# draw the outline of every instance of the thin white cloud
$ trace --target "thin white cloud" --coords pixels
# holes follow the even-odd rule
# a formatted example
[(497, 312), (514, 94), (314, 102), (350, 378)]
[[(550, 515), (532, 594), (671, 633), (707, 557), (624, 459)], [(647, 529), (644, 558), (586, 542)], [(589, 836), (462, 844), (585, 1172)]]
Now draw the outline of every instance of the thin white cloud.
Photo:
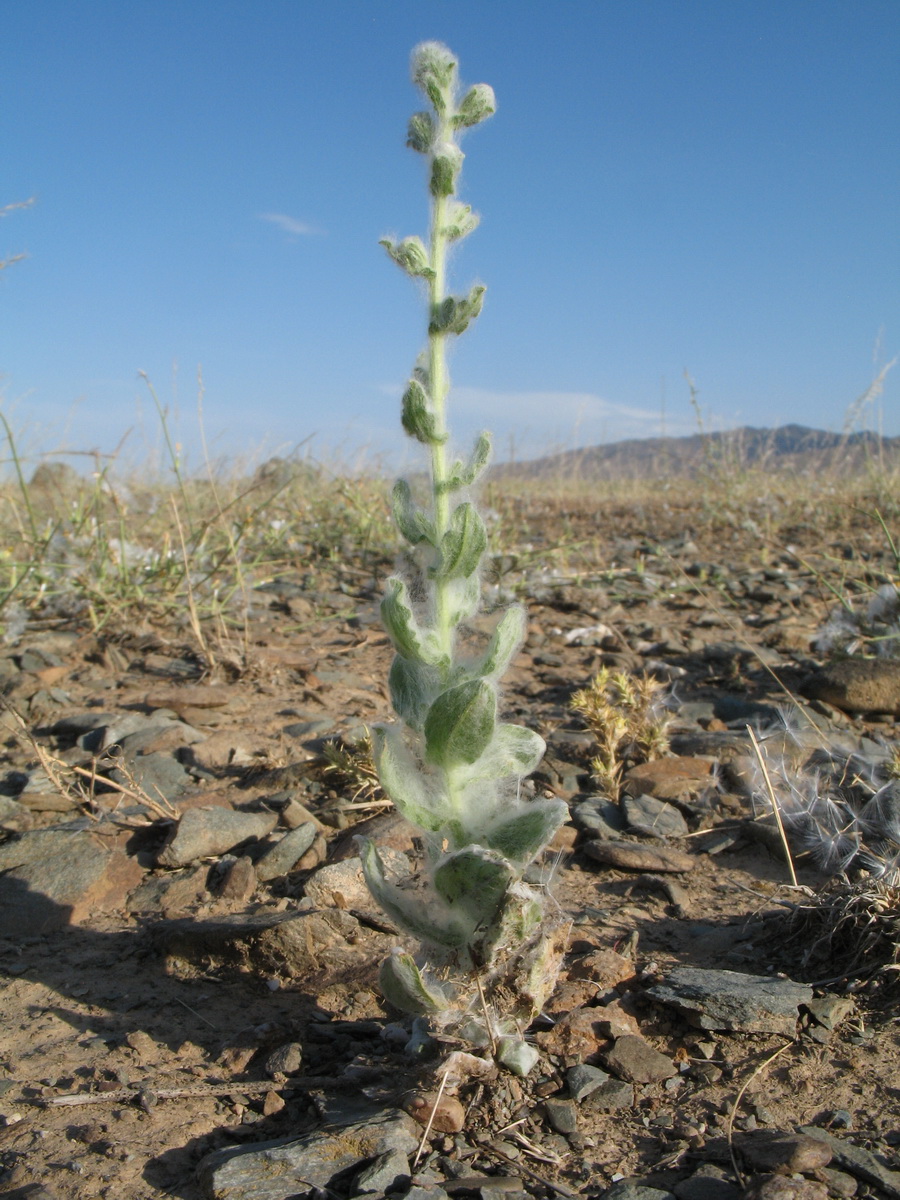
[(277, 213), (260, 213), (259, 219), (269, 222), (293, 237), (306, 236), (319, 236), (323, 231), (307, 223), (285, 214)]

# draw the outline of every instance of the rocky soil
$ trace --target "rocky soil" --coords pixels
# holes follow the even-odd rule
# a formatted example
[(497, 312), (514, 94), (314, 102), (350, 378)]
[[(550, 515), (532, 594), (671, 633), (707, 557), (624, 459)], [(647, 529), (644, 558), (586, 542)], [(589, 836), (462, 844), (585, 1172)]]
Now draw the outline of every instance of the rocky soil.
[[(613, 1200), (900, 1197), (900, 1034), (895, 1013), (900, 906), (896, 889), (836, 880), (849, 855), (832, 826), (820, 835), (817, 862), (807, 830), (789, 860), (760, 785), (750, 726), (776, 776), (795, 781), (806, 802), (839, 773), (864, 797), (888, 782), (900, 711), (900, 668), (891, 660), (830, 662), (816, 636), (836, 602), (820, 576), (829, 563), (875, 588), (890, 572), (877, 524), (859, 518), (827, 531), (821, 519), (761, 524), (664, 506), (519, 514), (531, 544), (499, 561), (485, 601), (513, 590), (529, 607), (529, 634), (503, 693), (509, 714), (540, 731), (550, 748), (532, 786), (569, 802), (571, 818), (537, 872), (573, 923), (567, 965), (551, 1006), (530, 1032), (540, 1063), (524, 1080), (465, 1056), (447, 1073), (449, 1051), (380, 1000), (375, 971), (397, 937), (362, 885), (352, 837), (363, 826), (407, 870), (417, 847), (358, 765), (348, 776), (327, 746), (356, 744), (368, 723), (390, 718), (385, 682), (391, 651), (377, 620), (378, 579), (337, 565), (327, 587), (297, 569), (256, 588), (246, 625), (198, 646), (188, 628), (135, 627), (103, 635), (37, 614), (0, 655), (4, 735), (0, 833), (0, 1193), (35, 1198), (288, 1200), (292, 1197), (605, 1196)], [(620, 800), (599, 794), (589, 765), (597, 747), (569, 702), (604, 665), (666, 681), (672, 718), (668, 755), (648, 764), (627, 762)], [(887, 787), (885, 823), (871, 853), (889, 859), (900, 801)]]

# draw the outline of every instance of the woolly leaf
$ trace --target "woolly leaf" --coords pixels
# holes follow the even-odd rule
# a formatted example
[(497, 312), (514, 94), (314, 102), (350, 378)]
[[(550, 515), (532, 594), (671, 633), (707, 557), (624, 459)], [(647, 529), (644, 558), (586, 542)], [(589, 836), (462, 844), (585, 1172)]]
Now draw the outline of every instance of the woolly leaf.
[(398, 654), (394, 658), (389, 673), (388, 681), (393, 708), (399, 717), (414, 729), (420, 729), (428, 708), (440, 689), (440, 682), (437, 673), (433, 667), (415, 660), (407, 659)]
[(447, 856), (435, 869), (433, 875), (436, 891), (455, 912), (464, 914), (474, 928), (486, 926), (494, 919), (504, 899), (508, 887), (516, 874), (508, 861), (494, 851), (474, 845)]
[(436, 578), (443, 580), (451, 578), (468, 578), (474, 573), (487, 546), (487, 535), (482, 519), (471, 502), (465, 502), (454, 508), (449, 529), (442, 539), (440, 547), (441, 559), (435, 573)]
[(471, 680), (447, 689), (433, 703), (425, 720), (426, 758), (431, 762), (446, 769), (477, 762), (491, 741), (495, 730), (497, 699), (494, 687), (483, 680)]
[(426, 249), (421, 239), (416, 236), (406, 238), (398, 244), (389, 239), (382, 239), (379, 244), (384, 246), (391, 258), (405, 271), (411, 276), (416, 277), (433, 278), (435, 273), (430, 265)]
[(520, 881), (514, 881), (508, 887), (504, 902), (496, 917), (481, 939), (481, 953), (485, 963), (490, 964), (497, 952), (513, 947), (520, 947), (529, 940), (540, 925), (542, 917), (542, 906), (539, 896), (529, 887)]
[(373, 842), (367, 838), (359, 837), (360, 855), (367, 886), (381, 909), (407, 932), (429, 943), (450, 948), (462, 947), (470, 934), (470, 925), (450, 913), (446, 905), (435, 897), (425, 904), (420, 893), (402, 890), (387, 881), (382, 860)]
[(475, 84), (466, 94), (460, 103), (456, 113), (452, 119), (453, 124), (461, 128), (474, 126), (494, 114), (496, 110), (496, 101), (493, 89), (488, 84)]
[(452, 241), (461, 239), (471, 233), (479, 225), (480, 217), (472, 211), (471, 207), (458, 201), (454, 201), (448, 206), (447, 223), (443, 226), (443, 231), (448, 240)]
[(458, 176), (461, 169), (464, 157), (463, 152), (454, 143), (448, 142), (434, 147), (431, 166), (430, 189), (432, 195), (436, 198), (448, 197), (454, 193)]
[(396, 649), (403, 657), (424, 663), (436, 665), (447, 660), (440, 650), (436, 635), (430, 631), (423, 631), (416, 620), (405, 583), (396, 575), (387, 581), (386, 594), (381, 603), (380, 610), (383, 623)]
[(466, 780), (485, 779), (501, 779), (513, 776), (521, 778), (530, 774), (538, 765), (546, 749), (546, 744), (540, 736), (526, 727), (512, 724), (502, 724), (496, 728), (490, 743), (466, 772)]
[(417, 45), (413, 52), (411, 65), (413, 82), (428, 96), (438, 113), (445, 111), (456, 81), (457, 62), (455, 57), (445, 45), (434, 40)]
[(387, 1001), (401, 1011), (418, 1015), (431, 1015), (446, 1010), (449, 1006), (449, 1001), (440, 988), (427, 983), (411, 955), (395, 950), (382, 964), (379, 973), (379, 982), (382, 994)]
[(482, 835), (486, 844), (520, 865), (528, 865), (551, 840), (556, 830), (568, 817), (568, 807), (563, 801), (536, 799), (524, 804), (511, 815), (501, 814), (486, 826)]
[(380, 782), (397, 809), (411, 823), (424, 831), (439, 832), (450, 813), (436, 810), (448, 807), (437, 803), (436, 789), (426, 792), (427, 781), (396, 727), (375, 726), (373, 733), (373, 755)]
[(460, 334), (465, 331), (469, 323), (479, 315), (483, 306), (483, 299), (486, 288), (482, 285), (476, 285), (466, 297), (458, 297), (448, 296), (434, 309), (429, 326), (429, 334)]
[(487, 648), (483, 654), (470, 669), (472, 675), (489, 678), (497, 678), (505, 672), (523, 640), (525, 635), (526, 623), (525, 609), (520, 605), (512, 605), (506, 611), (495, 628)]
[(409, 485), (406, 480), (400, 479), (395, 484), (392, 494), (392, 509), (395, 522), (402, 535), (413, 545), (426, 541), (433, 545), (436, 539), (433, 524), (422, 510), (413, 502)]
[[(468, 619), (477, 612), (480, 601), (480, 587), (477, 574), (467, 577), (459, 577), (449, 580), (445, 583), (449, 618), (450, 623), (455, 626)], [(460, 680), (469, 676), (464, 672), (460, 672)]]
[(447, 440), (448, 434), (439, 432), (434, 414), (431, 409), (429, 397), (422, 384), (416, 377), (410, 380), (402, 400), (402, 411), (401, 418), (403, 427), (407, 434), (421, 442), (428, 445), (441, 444)]
[(426, 111), (414, 113), (409, 122), (407, 134), (407, 146), (422, 154), (428, 154), (432, 147), (436, 132), (435, 122), (431, 114)]

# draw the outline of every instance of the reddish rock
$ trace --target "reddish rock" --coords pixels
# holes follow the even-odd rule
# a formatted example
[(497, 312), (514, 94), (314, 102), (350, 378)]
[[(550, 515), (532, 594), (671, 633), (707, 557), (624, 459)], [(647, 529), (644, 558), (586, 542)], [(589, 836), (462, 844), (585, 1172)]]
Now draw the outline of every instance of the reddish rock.
[(631, 796), (649, 795), (661, 800), (677, 800), (682, 797), (702, 790), (714, 781), (714, 762), (697, 757), (674, 757), (659, 759), (633, 767), (626, 773), (623, 788)]
[(257, 885), (257, 877), (252, 860), (246, 856), (240, 856), (228, 868), (224, 882), (218, 896), (223, 900), (242, 904), (249, 900)]
[(735, 1136), (735, 1143), (747, 1165), (758, 1171), (783, 1173), (787, 1174), (812, 1172), (829, 1165), (833, 1156), (831, 1147), (825, 1142), (809, 1136), (772, 1130), (758, 1130)]
[(692, 870), (696, 864), (696, 860), (690, 855), (676, 849), (656, 847), (635, 843), (594, 840), (585, 843), (583, 850), (589, 857), (608, 866), (631, 871), (664, 872), (680, 873)]
[(601, 1029), (597, 1016), (597, 1010), (590, 1007), (582, 1007), (571, 1011), (558, 1021), (552, 1030), (537, 1034), (536, 1039), (544, 1051), (578, 1062), (588, 1061), (600, 1051), (608, 1042)]
[[(69, 833), (53, 831), (59, 835), (46, 843), (48, 854), (22, 861), (0, 876), (0, 933), (7, 935), (35, 935), (85, 921), (100, 911), (122, 909), (128, 894), (143, 878), (144, 873), (138, 862), (118, 849), (110, 849), (86, 832)], [(24, 835), (21, 840), (37, 837), (41, 831)]]
[(438, 1098), (436, 1093), (416, 1093), (404, 1106), (407, 1112), (419, 1125), (426, 1126), (431, 1122), (431, 1129), (436, 1132), (451, 1134), (461, 1132), (465, 1124), (465, 1109), (457, 1098), (444, 1095)]
[(779, 1174), (757, 1176), (750, 1182), (743, 1192), (742, 1200), (828, 1200), (829, 1194), (827, 1186), (823, 1183), (799, 1177), (792, 1177)]
[(622, 955), (611, 949), (598, 948), (573, 963), (568, 972), (568, 979), (587, 979), (597, 984), (599, 992), (611, 991), (617, 984), (632, 980), (635, 975), (635, 966), (633, 960)]
[(614, 1045), (605, 1055), (606, 1064), (619, 1078), (632, 1083), (645, 1083), (658, 1082), (672, 1077), (678, 1073), (677, 1067), (670, 1059), (656, 1050), (641, 1037), (630, 1034), (616, 1039)]

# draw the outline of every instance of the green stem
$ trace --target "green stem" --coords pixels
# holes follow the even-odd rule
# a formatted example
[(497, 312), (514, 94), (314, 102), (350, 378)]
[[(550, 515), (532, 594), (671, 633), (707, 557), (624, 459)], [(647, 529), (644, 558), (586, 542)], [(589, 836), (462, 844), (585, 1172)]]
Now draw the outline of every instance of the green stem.
[[(436, 430), (441, 440), (431, 445), (432, 492), (437, 546), (450, 526), (450, 496), (447, 488), (446, 409), (449, 381), (446, 365), (446, 334), (433, 332), (429, 336), (429, 379)], [(436, 197), (432, 207), (431, 248), (431, 265), (433, 272), (430, 289), (430, 313), (435, 313), (445, 298), (446, 290), (446, 219), (447, 197)], [(435, 583), (435, 624), (442, 649), (449, 659), (453, 656), (453, 631), (449, 612), (447, 583), (439, 578)]]

